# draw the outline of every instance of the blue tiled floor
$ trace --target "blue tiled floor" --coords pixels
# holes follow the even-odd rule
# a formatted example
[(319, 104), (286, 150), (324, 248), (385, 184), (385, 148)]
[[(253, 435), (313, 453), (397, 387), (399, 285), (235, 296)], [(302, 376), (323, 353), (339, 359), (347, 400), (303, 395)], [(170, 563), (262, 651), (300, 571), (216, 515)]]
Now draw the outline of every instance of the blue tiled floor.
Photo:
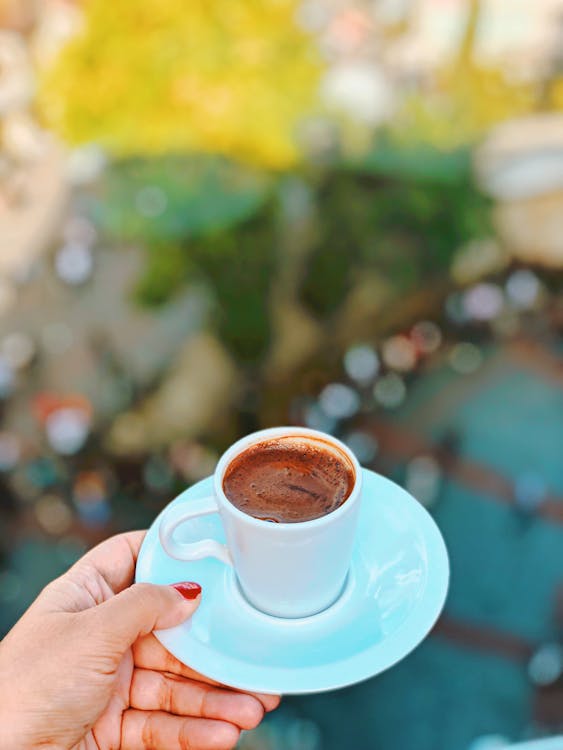
[(434, 515), (444, 535), (450, 556), (451, 568), (451, 585), (447, 603), (448, 614), (475, 624), (491, 626), (536, 642), (554, 635), (553, 609), (555, 588), (563, 577), (563, 529), (538, 519), (523, 521), (505, 506), (478, 495), (454, 482), (447, 482)]
[(503, 350), (489, 351), (484, 367), (476, 373), (468, 376), (457, 376), (446, 366), (422, 379), (415, 385), (406, 405), (396, 416), (397, 421), (418, 433), (434, 439), (439, 437), (447, 427), (455, 427), (461, 434), (463, 457), (488, 465), (508, 477), (515, 478), (523, 472), (533, 472), (541, 476), (552, 492), (563, 495), (563, 383), (559, 387), (551, 379), (543, 378), (520, 364), (516, 365)]
[(312, 718), (321, 726), (324, 750), (465, 750), (474, 736), (490, 733), (501, 733), (509, 737), (519, 737), (529, 720), (530, 688), (523, 668), (509, 661), (454, 647), (438, 639), (431, 639), (418, 648), (412, 655), (390, 671), (366, 683), (336, 693), (294, 699), (303, 715)]

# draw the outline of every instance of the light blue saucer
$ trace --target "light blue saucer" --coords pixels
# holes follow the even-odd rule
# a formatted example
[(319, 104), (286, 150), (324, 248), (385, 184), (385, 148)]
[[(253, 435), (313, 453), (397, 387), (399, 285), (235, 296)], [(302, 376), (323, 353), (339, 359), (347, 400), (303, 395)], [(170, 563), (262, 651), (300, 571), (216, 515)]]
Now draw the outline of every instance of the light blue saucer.
[[(448, 588), (449, 568), (446, 548), (440, 532), (430, 516), (411, 495), (390, 480), (364, 469), (364, 485), (358, 534), (347, 584), (340, 599), (327, 610), (309, 618), (285, 620), (260, 613), (248, 604), (241, 594), (230, 567), (212, 558), (191, 562), (178, 561), (167, 556), (158, 539), (159, 516), (148, 531), (139, 555), (136, 581), (166, 584), (181, 581), (198, 581), (203, 589), (202, 603), (191, 620), (175, 628), (155, 632), (156, 637), (179, 660), (212, 679), (240, 689), (266, 693), (298, 694), (332, 690), (367, 679), (394, 665), (415, 648), (426, 636), (442, 610)], [(192, 520), (179, 528), (177, 535), (182, 542), (212, 537), (225, 542), (219, 516), (213, 515)], [(187, 490), (172, 502), (176, 504), (212, 493), (212, 479), (207, 478)]]

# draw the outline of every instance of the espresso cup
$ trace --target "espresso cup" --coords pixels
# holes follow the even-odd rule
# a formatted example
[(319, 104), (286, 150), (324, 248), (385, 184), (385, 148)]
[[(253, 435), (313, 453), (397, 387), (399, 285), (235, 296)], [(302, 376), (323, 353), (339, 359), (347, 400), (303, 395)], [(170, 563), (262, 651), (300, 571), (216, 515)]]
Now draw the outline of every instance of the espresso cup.
[[(159, 536), (161, 544), (168, 555), (179, 560), (192, 561), (207, 557), (214, 557), (233, 568), (243, 595), (252, 606), (269, 615), (285, 618), (307, 617), (322, 611), (335, 602), (343, 590), (350, 565), (360, 506), (362, 478), (360, 465), (352, 452), (342, 442), (327, 434), (311, 429), (292, 427), (277, 427), (256, 432), (237, 441), (220, 457), (213, 478), (213, 494), (202, 498), (188, 499), (165, 510), (160, 521)], [(273, 523), (253, 517), (235, 507), (226, 496), (223, 487), (224, 474), (233, 460), (254, 445), (282, 437), (293, 437), (319, 441), (345, 459), (353, 471), (353, 484), (350, 494), (335, 510), (312, 520), (289, 523)], [(194, 542), (184, 542), (174, 538), (177, 528), (194, 518), (219, 512), (225, 534), (226, 546), (210, 538)]]

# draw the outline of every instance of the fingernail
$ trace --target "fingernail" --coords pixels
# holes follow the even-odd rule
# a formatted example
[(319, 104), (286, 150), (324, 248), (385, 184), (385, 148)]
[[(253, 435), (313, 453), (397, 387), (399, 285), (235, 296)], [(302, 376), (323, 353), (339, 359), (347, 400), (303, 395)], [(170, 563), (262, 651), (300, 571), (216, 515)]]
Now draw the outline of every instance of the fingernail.
[(179, 582), (181, 583), (172, 584), (172, 587), (180, 593), (184, 599), (189, 600), (195, 600), (202, 590), (201, 587), (198, 583), (194, 582)]

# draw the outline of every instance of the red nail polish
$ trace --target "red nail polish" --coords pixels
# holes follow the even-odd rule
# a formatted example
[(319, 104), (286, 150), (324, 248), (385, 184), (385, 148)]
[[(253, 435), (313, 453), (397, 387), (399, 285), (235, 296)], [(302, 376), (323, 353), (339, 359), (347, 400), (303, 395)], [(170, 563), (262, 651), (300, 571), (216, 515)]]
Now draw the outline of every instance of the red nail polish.
[(181, 583), (172, 584), (172, 587), (178, 591), (186, 600), (195, 600), (202, 590), (201, 587), (198, 583), (194, 582), (179, 582)]

